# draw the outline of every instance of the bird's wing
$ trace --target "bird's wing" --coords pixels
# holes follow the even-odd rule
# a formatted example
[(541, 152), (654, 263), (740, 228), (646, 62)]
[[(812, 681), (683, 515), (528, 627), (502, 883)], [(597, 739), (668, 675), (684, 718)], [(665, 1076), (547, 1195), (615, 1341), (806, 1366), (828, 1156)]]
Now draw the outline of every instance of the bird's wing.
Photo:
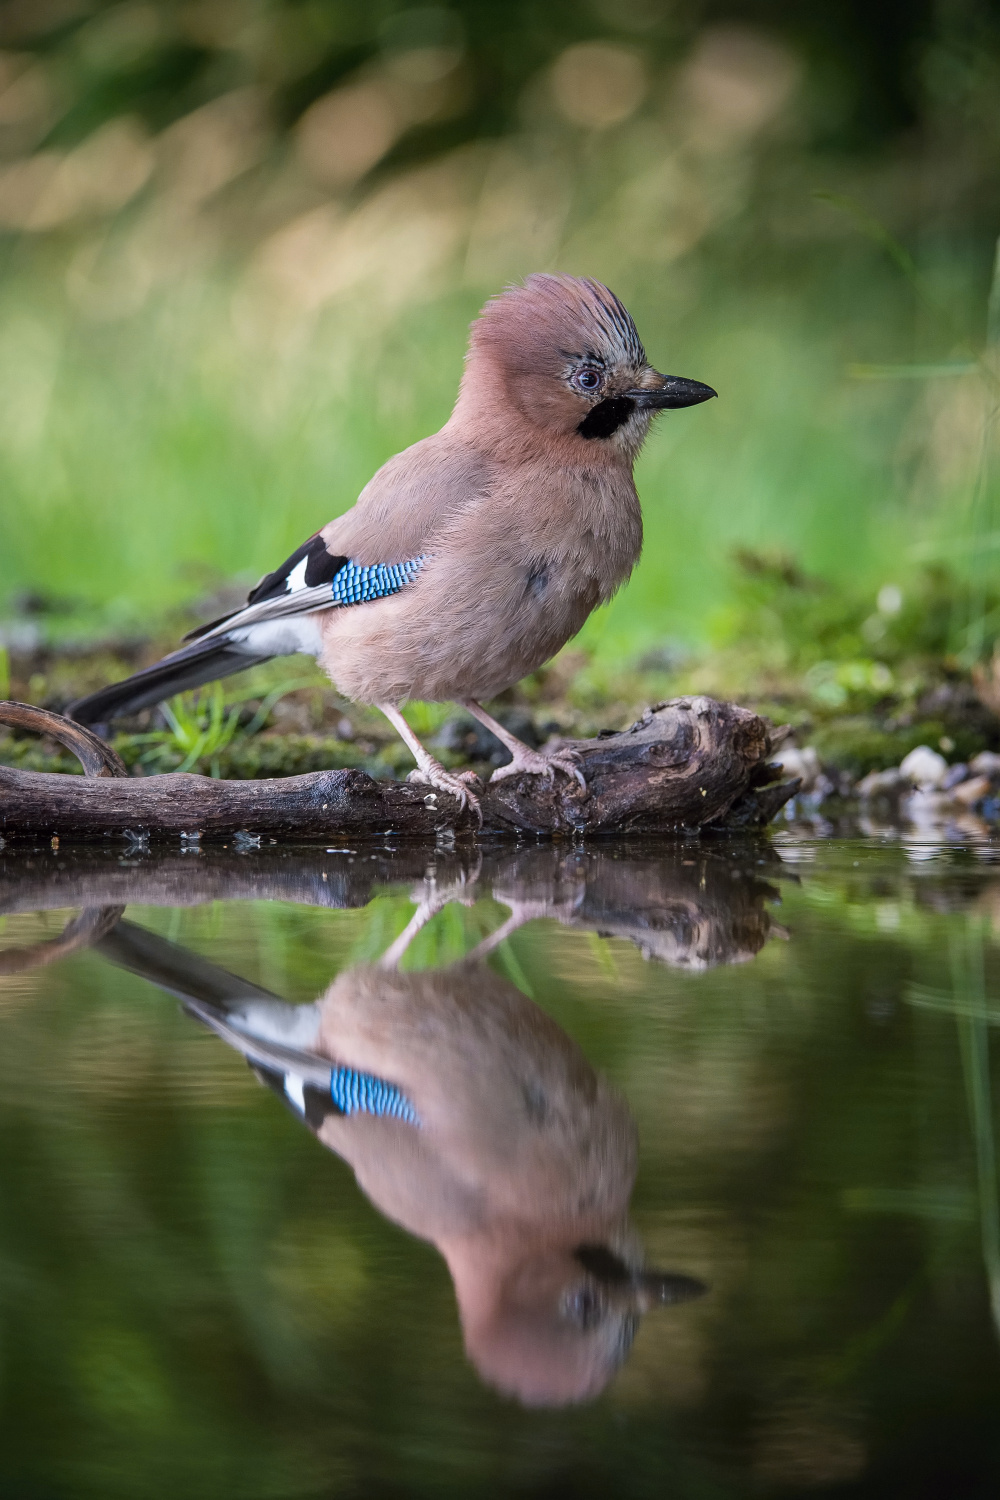
[[(122, 920), (94, 946), (105, 959), (178, 997), (188, 1012), (246, 1058), (255, 1069), (284, 1080), (279, 1090), (294, 1099), (305, 1088), (317, 1090), (327, 1099), (334, 1113), (348, 1116), (357, 1113), (393, 1118), (408, 1124), (420, 1123), (413, 1104), (397, 1085), (271, 1035), (260, 1019), (277, 1009), (294, 1010), (279, 997), (130, 921)], [(297, 1079), (297, 1088), (288, 1089), (288, 1078)]]
[(498, 476), (496, 462), (465, 442), (447, 427), (389, 459), (363, 489), (354, 506), (321, 529), (328, 550), (363, 563), (400, 562), (432, 550), (435, 539), (458, 511), (490, 494)]
[(269, 621), (341, 606), (358, 604), (392, 595), (414, 579), (426, 560), (422, 554), (401, 563), (361, 566), (346, 556), (335, 556), (328, 551), (322, 535), (317, 533), (299, 548), (277, 569), (266, 575), (250, 593), (244, 608), (191, 632), (185, 640), (206, 640)]
[(246, 606), (189, 634), (186, 644), (154, 665), (69, 705), (68, 713), (80, 723), (104, 723), (160, 702), (173, 695), (216, 680), (278, 656), (302, 652), (316, 656), (321, 648), (321, 635), (309, 615), (336, 607), (351, 606), (394, 595), (417, 576), (426, 559), (422, 554), (400, 563), (380, 563), (364, 567), (346, 556), (330, 554), (320, 533), (298, 548), (281, 567), (266, 575), (250, 594)]
[(243, 609), (199, 628), (184, 639), (203, 640), (266, 622), (345, 605), (362, 603), (393, 594), (414, 578), (433, 546), (433, 539), (454, 512), (489, 491), (494, 469), (481, 454), (462, 442), (438, 432), (387, 461), (366, 486), (353, 507), (313, 536), (252, 590)]

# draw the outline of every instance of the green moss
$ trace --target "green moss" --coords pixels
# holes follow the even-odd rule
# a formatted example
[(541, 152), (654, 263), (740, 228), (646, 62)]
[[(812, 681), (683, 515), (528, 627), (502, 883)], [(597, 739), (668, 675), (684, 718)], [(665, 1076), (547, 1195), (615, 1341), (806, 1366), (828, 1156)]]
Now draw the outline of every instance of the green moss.
[(25, 771), (82, 774), (80, 764), (68, 750), (53, 746), (52, 742), (35, 738), (17, 738), (7, 735), (0, 735), (0, 764)]
[(898, 765), (904, 756), (919, 745), (927, 745), (946, 754), (950, 761), (966, 760), (987, 746), (984, 737), (974, 730), (957, 729), (938, 720), (921, 721), (905, 727), (889, 728), (863, 716), (834, 719), (816, 727), (807, 740), (816, 750), (822, 763), (858, 778), (873, 770), (883, 770)]

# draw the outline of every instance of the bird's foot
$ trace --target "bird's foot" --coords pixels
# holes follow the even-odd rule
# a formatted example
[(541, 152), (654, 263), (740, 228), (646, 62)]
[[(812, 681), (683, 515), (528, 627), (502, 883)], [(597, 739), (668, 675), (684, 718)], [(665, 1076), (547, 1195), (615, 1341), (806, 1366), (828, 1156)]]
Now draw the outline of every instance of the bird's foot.
[(495, 781), (524, 773), (534, 775), (540, 775), (551, 781), (557, 771), (576, 779), (582, 789), (586, 792), (586, 782), (580, 766), (580, 753), (566, 746), (556, 748), (549, 752), (539, 752), (523, 746), (514, 751), (512, 761), (494, 770), (490, 779)]
[(477, 775), (470, 771), (455, 773), (449, 772), (429, 755), (426, 761), (418, 768), (410, 772), (407, 778), (408, 783), (432, 788), (432, 793), (439, 791), (444, 792), (457, 800), (461, 810), (468, 806), (482, 827), (483, 817), (480, 803), (476, 792), (482, 790), (482, 783)]

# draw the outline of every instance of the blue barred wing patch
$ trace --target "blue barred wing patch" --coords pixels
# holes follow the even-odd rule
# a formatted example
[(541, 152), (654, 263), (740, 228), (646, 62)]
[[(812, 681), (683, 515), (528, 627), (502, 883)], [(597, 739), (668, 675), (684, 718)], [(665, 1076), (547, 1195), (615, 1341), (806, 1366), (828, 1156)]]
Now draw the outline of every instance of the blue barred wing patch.
[(340, 1112), (348, 1116), (355, 1113), (366, 1113), (381, 1117), (391, 1117), (413, 1125), (419, 1125), (419, 1119), (413, 1104), (398, 1087), (374, 1076), (342, 1065), (332, 1070), (330, 1091), (332, 1100)]
[(425, 554), (400, 564), (361, 566), (352, 561), (345, 563), (334, 576), (332, 582), (333, 603), (340, 605), (357, 604), (391, 596), (398, 592), (416, 577), (426, 560)]

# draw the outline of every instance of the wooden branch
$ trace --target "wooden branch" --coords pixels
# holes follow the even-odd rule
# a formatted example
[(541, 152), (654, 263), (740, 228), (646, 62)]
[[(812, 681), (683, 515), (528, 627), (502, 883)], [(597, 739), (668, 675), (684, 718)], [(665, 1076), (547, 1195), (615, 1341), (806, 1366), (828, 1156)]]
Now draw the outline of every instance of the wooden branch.
[(90, 730), (64, 717), (22, 702), (0, 699), (0, 724), (50, 736), (70, 750), (80, 762), (85, 776), (89, 778), (128, 778), (128, 770), (114, 749)]
[[(27, 705), (0, 703), (0, 722), (38, 729), (70, 748), (84, 764), (84, 777), (0, 768), (0, 836), (142, 842), (149, 839), (329, 838), (395, 835), (437, 838), (478, 832), (477, 820), (448, 796), (406, 783), (378, 782), (360, 770), (337, 770), (259, 781), (223, 781), (184, 772), (132, 779), (113, 750), (77, 724)], [(650, 709), (628, 731), (570, 743), (578, 752), (587, 788), (560, 774), (550, 782), (528, 775), (487, 783), (482, 797), (483, 833), (673, 833), (689, 829), (763, 826), (795, 791), (798, 783), (773, 784), (781, 773), (767, 764), (772, 745), (768, 724), (746, 709), (703, 697), (677, 699)]]

